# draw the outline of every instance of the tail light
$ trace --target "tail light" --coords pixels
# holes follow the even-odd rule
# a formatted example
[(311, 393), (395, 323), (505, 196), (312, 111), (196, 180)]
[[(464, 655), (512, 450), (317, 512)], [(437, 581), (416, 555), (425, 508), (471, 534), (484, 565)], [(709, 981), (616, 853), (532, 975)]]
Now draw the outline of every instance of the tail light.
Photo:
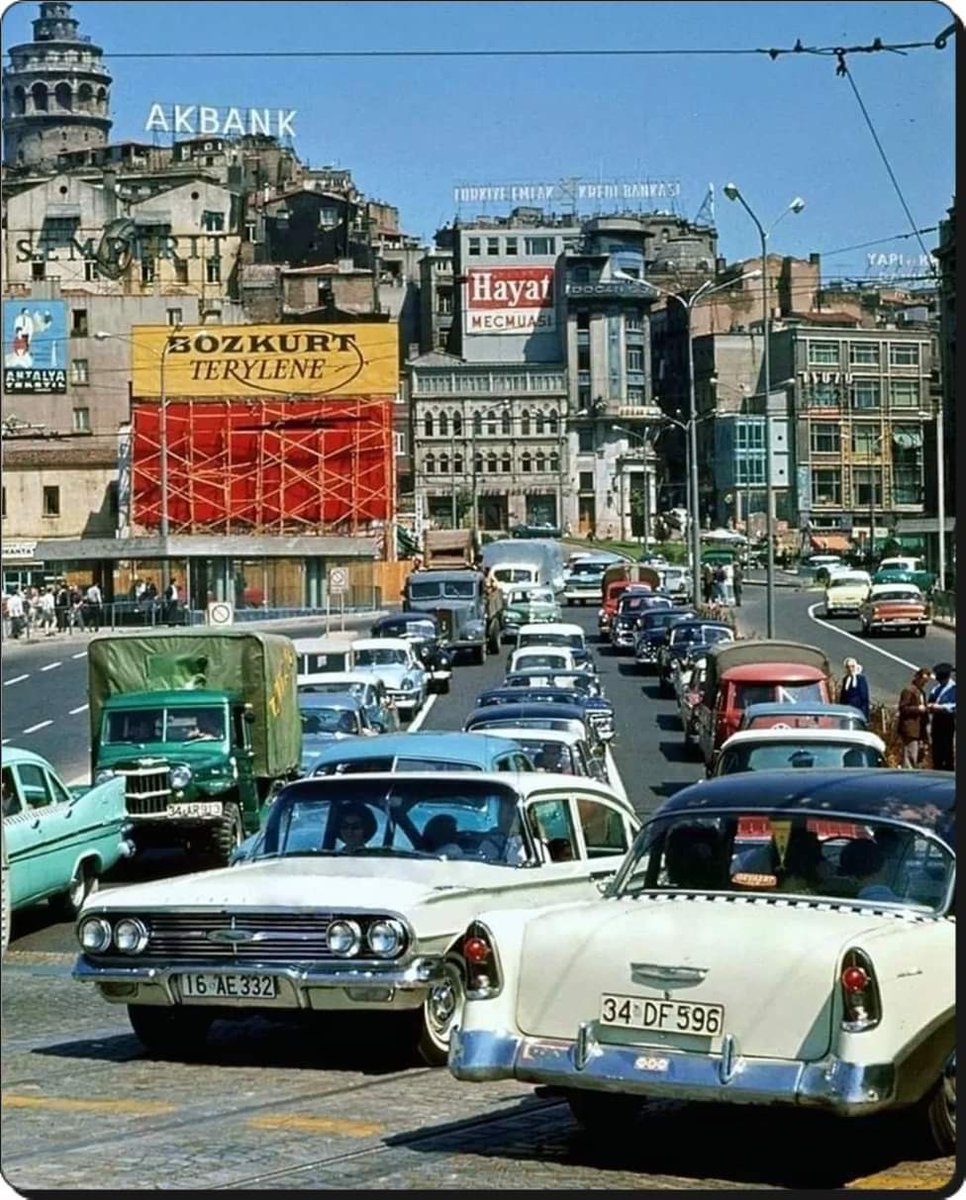
[(844, 956), (839, 981), (843, 1005), (842, 1028), (850, 1032), (858, 1032), (873, 1028), (881, 1021), (881, 1004), (878, 986), (871, 960), (865, 952), (857, 948), (851, 948)]
[(491, 935), (484, 925), (473, 923), (469, 927), (460, 944), (459, 949), (465, 969), (467, 995), (474, 998), (484, 998), (495, 994), (500, 990), (501, 980), (496, 952)]

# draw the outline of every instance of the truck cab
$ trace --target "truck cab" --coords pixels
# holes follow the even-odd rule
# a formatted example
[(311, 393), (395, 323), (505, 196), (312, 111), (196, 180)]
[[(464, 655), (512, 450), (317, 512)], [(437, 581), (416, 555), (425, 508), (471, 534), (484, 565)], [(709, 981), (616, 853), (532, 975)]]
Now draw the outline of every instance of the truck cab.
[(424, 569), (410, 573), (406, 580), (403, 593), (403, 609), (408, 612), (427, 612), (435, 616), (440, 634), (450, 649), (468, 651), (476, 662), (483, 663), (487, 652), (497, 653), (500, 647), (502, 595), (497, 587), (487, 588), (484, 576), (476, 569)]

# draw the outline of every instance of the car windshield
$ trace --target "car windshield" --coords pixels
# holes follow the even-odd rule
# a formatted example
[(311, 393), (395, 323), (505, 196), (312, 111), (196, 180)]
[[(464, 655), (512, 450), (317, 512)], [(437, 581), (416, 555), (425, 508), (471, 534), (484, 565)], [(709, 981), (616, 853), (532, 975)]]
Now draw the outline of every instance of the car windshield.
[(829, 589), (834, 589), (842, 587), (853, 588), (859, 586), (867, 587), (869, 583), (868, 577), (860, 575), (835, 575), (831, 580), (829, 584)]
[(377, 636), (386, 637), (398, 637), (416, 639), (433, 639), (436, 635), (436, 629), (434, 623), (428, 620), (421, 621), (400, 621), (388, 623), (381, 627)]
[(607, 564), (603, 563), (578, 563), (571, 568), (570, 574), (573, 576), (581, 576), (590, 579), (598, 579), (603, 573), (606, 568)]
[(565, 743), (534, 738), (515, 736), (514, 740), (521, 746), (533, 764), (536, 770), (550, 772), (568, 774), (578, 774), (579, 770), (575, 754), (570, 746)]
[(451, 771), (456, 772), (482, 770), (480, 764), (418, 757), (403, 757), (373, 756), (337, 761), (329, 761), (319, 764), (312, 773), (316, 775), (329, 775), (385, 773), (390, 772), (426, 771), (441, 772)]
[(330, 651), (325, 653), (303, 652), (298, 653), (298, 674), (306, 675), (346, 671), (348, 663), (348, 650), (344, 651)]
[(445, 779), (348, 778), (336, 784), (310, 778), (282, 790), (272, 805), (255, 857), (331, 854), (372, 855), (399, 857), (465, 858), (511, 868), (536, 861), (520, 817), (518, 797), (512, 788), (482, 781), (478, 782), (449, 773)]
[(780, 811), (773, 812), (732, 810), (673, 813), (656, 817), (640, 832), (611, 889), (611, 894), (633, 897), (648, 892), (693, 892), (716, 891), (753, 895), (795, 894), (823, 902), (907, 907), (935, 912), (943, 910), (950, 900), (956, 862), (949, 846), (924, 830), (874, 818)]
[(887, 601), (912, 601), (921, 599), (920, 594), (916, 591), (905, 589), (894, 589), (886, 591), (878, 592), (872, 597), (874, 602)]
[(409, 593), (412, 599), (425, 600), (447, 598), (472, 599), (476, 594), (478, 585), (471, 580), (428, 580), (426, 581), (412, 581), (409, 585)]
[(299, 694), (333, 694), (338, 693), (347, 694), (360, 699), (364, 698), (366, 691), (366, 685), (359, 681), (341, 681), (337, 679), (330, 682), (320, 681), (299, 685)]
[(360, 667), (395, 665), (405, 665), (408, 660), (406, 651), (402, 648), (392, 647), (372, 648), (356, 650), (354, 656), (355, 666)]
[(563, 665), (566, 660), (561, 653), (550, 650), (545, 652), (535, 651), (519, 654), (514, 661), (514, 666), (516, 670), (530, 669), (532, 667), (553, 667)]
[(494, 578), (500, 582), (513, 583), (518, 583), (531, 581), (535, 578), (536, 572), (536, 568), (516, 567), (495, 567), (492, 572)]
[(789, 738), (775, 742), (747, 743), (722, 749), (716, 772), (722, 774), (770, 769), (821, 767), (825, 768), (874, 767), (884, 765), (879, 751), (873, 746), (831, 740), (802, 742)]
[(683, 624), (671, 629), (669, 635), (669, 643), (673, 645), (688, 643), (695, 643), (705, 641), (704, 631), (700, 625)]
[(168, 708), (158, 707), (110, 712), (106, 714), (102, 741), (107, 744), (212, 741), (223, 741), (225, 737), (225, 711), (216, 706), (200, 705)]
[(821, 682), (816, 681), (797, 683), (735, 683), (734, 708), (741, 710), (753, 703), (762, 703), (773, 702), (792, 705), (804, 702), (824, 702), (828, 698), (823, 694)]
[(320, 706), (304, 707), (300, 706), (300, 715), (303, 734), (319, 734), (352, 733), (358, 732), (358, 722), (356, 714), (349, 710), (341, 707), (326, 707)]

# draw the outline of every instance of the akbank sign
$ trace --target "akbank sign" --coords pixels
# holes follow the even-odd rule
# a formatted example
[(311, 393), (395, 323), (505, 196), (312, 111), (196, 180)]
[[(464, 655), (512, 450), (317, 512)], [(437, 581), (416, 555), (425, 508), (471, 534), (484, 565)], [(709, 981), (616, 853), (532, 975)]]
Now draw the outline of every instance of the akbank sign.
[(229, 137), (260, 134), (280, 138), (295, 136), (294, 121), (297, 110), (261, 108), (248, 108), (152, 103), (144, 128), (146, 132), (157, 132), (175, 135), (182, 134), (192, 137), (210, 135)]

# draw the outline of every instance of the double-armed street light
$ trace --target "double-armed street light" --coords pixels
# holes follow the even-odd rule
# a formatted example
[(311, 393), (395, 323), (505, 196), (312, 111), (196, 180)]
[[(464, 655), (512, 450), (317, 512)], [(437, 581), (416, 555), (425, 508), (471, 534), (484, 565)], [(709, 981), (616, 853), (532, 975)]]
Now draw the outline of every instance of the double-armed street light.
[(757, 228), (761, 243), (763, 375), (763, 390), (765, 398), (765, 478), (766, 500), (766, 611), (767, 637), (772, 638), (775, 632), (775, 604), (774, 491), (772, 461), (772, 418), (770, 402), (770, 329), (769, 280), (767, 268), (767, 238), (782, 218), (790, 212), (799, 214), (806, 205), (802, 197), (795, 197), (766, 231), (735, 183), (729, 182), (723, 188), (724, 195), (731, 201), (739, 200)]

